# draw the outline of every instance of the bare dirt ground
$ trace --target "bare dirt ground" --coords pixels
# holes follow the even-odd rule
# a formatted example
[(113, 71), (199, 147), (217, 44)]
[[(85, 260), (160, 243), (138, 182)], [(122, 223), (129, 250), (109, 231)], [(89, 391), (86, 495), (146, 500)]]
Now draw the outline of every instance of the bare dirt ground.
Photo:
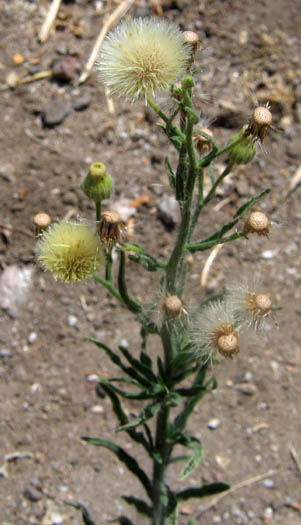
[[(87, 445), (80, 441), (80, 435), (112, 437), (116, 424), (108, 399), (97, 396), (93, 374), (111, 374), (112, 366), (84, 336), (94, 336), (115, 347), (125, 338), (133, 352), (138, 349), (139, 333), (134, 318), (91, 281), (72, 286), (60, 284), (36, 265), (32, 218), (39, 210), (49, 213), (54, 221), (67, 216), (93, 220), (93, 211), (78, 186), (91, 162), (100, 160), (107, 164), (116, 182), (115, 201), (148, 195), (148, 201), (134, 209), (135, 240), (161, 256), (168, 254), (175, 230), (167, 229), (158, 216), (159, 203), (169, 193), (164, 167), (164, 157), (173, 153), (144, 104), (130, 105), (115, 100), (115, 114), (109, 113), (103, 91), (94, 74), (80, 87), (76, 83), (104, 19), (116, 7), (117, 1), (63, 1), (55, 30), (45, 44), (39, 44), (37, 36), (50, 3), (45, 0), (1, 1), (0, 78), (1, 87), (19, 77), (59, 67), (67, 58), (62, 79), (46, 79), (1, 90), (0, 165), (1, 195), (1, 216), (0, 263), (2, 272), (13, 264), (30, 271), (33, 267), (33, 285), (22, 307), (9, 315), (3, 310), (0, 317), (0, 412), (0, 524), (5, 525), (38, 525), (81, 524), (80, 515), (63, 501), (73, 499), (86, 505), (97, 524), (102, 525), (126, 513), (137, 525), (143, 521), (120, 498), (121, 494), (139, 493), (140, 488), (108, 452)], [(273, 190), (262, 206), (275, 224), (269, 239), (252, 239), (223, 247), (212, 268), (206, 292), (199, 288), (200, 275), (208, 253), (197, 256), (189, 278), (188, 301), (221, 288), (226, 279), (261, 272), (264, 286), (283, 309), (276, 314), (279, 328), (272, 323), (267, 334), (245, 346), (237, 360), (224, 362), (214, 370), (220, 386), (196, 411), (188, 429), (204, 441), (205, 459), (188, 482), (195, 485), (205, 481), (222, 480), (235, 484), (267, 473), (265, 478), (234, 491), (201, 515), (205, 501), (192, 500), (181, 508), (180, 524), (198, 515), (197, 523), (298, 525), (301, 519), (301, 473), (291, 451), (301, 459), (300, 386), (300, 232), (300, 185), (289, 191), (300, 163), (300, 121), (301, 117), (300, 60), (300, 10), (296, 0), (231, 1), (161, 0), (165, 17), (199, 34), (203, 45), (197, 61), (202, 70), (195, 96), (200, 111), (208, 118), (219, 145), (244, 124), (257, 101), (271, 103), (275, 124), (284, 131), (272, 131), (253, 164), (235, 168), (198, 228), (203, 235), (230, 217), (247, 198), (270, 186)], [(148, 302), (149, 276), (131, 262), (127, 270), (132, 289), (143, 302)], [(155, 14), (150, 2), (137, 1), (130, 12), (133, 16)], [(116, 439), (129, 450), (132, 446), (120, 433)], [(213, 431), (207, 427), (212, 418), (220, 421)], [(132, 451), (143, 462), (141, 451)], [(129, 403), (127, 409), (134, 412), (136, 407)], [(62, 122), (52, 125), (51, 117)]]

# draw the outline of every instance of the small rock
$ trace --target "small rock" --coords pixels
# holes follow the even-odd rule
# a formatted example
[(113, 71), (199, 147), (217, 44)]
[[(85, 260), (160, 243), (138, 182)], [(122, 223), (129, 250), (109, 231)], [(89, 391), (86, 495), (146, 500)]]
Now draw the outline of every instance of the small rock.
[(3, 163), (0, 167), (0, 177), (4, 180), (8, 182), (13, 183), (16, 181), (15, 172), (15, 168), (13, 164), (7, 163)]
[(49, 103), (44, 111), (42, 116), (43, 124), (47, 127), (53, 127), (62, 123), (70, 113), (70, 109), (66, 103), (56, 100)]
[(7, 358), (12, 356), (12, 353), (7, 349), (3, 349), (1, 350), (0, 351), (0, 358)]
[(277, 255), (279, 250), (277, 249), (273, 249), (275, 250), (264, 250), (261, 255), (263, 259), (267, 259), (268, 260), (273, 258)]
[(22, 305), (26, 302), (31, 288), (34, 268), (32, 266), (20, 267), (16, 265), (12, 265), (5, 268), (0, 277), (0, 308), (6, 311), (8, 315), (14, 318), (19, 316)]
[(62, 196), (62, 200), (63, 204), (70, 205), (74, 207), (76, 207), (78, 204), (78, 198), (76, 194), (72, 191), (66, 191), (68, 192), (64, 192)]
[(273, 511), (272, 507), (267, 507), (264, 511), (264, 521), (265, 523), (269, 523), (273, 517)]
[(69, 315), (68, 318), (68, 325), (71, 327), (75, 327), (78, 322), (78, 321), (77, 317), (73, 315)]
[(87, 91), (84, 93), (73, 102), (72, 106), (75, 111), (82, 111), (86, 109), (90, 106), (91, 102), (91, 93)]
[(257, 386), (251, 383), (242, 383), (236, 387), (241, 392), (246, 395), (253, 395), (258, 392)]
[(91, 408), (91, 412), (94, 414), (102, 414), (104, 411), (103, 407), (100, 405), (96, 405)]
[(158, 210), (158, 214), (160, 219), (164, 224), (168, 228), (173, 228), (179, 221), (180, 215), (180, 211), (178, 203), (173, 196), (164, 195), (159, 203)]
[(33, 344), (37, 339), (37, 333), (35, 332), (31, 332), (28, 337), (28, 340), (29, 344)]
[(87, 378), (88, 382), (98, 382), (99, 380), (99, 376), (96, 374), (90, 374)]
[(265, 488), (272, 489), (275, 487), (275, 484), (273, 480), (268, 478), (269, 479), (264, 480), (264, 484)]
[(32, 502), (36, 502), (40, 500), (42, 496), (41, 495), (35, 488), (31, 487), (27, 487), (24, 491), (23, 495), (24, 495), (25, 498)]
[(220, 424), (220, 420), (216, 418), (214, 418), (209, 421), (207, 425), (210, 430), (213, 430), (217, 428)]

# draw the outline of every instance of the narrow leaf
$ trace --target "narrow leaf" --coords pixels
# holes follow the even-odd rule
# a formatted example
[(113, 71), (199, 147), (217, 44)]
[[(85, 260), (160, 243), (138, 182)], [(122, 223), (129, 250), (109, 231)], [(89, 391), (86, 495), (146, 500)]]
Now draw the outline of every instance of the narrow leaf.
[(148, 477), (144, 471), (140, 467), (136, 459), (131, 456), (126, 452), (121, 447), (109, 440), (99, 438), (87, 437), (82, 437), (83, 440), (95, 446), (100, 446), (106, 448), (114, 453), (118, 458), (122, 462), (127, 466), (128, 470), (134, 474), (139, 480), (144, 487), (148, 495), (152, 500), (152, 486), (150, 481)]
[(141, 374), (152, 384), (153, 384), (157, 383), (157, 379), (156, 376), (150, 368), (142, 363), (138, 360), (133, 357), (127, 349), (127, 348), (121, 345), (119, 347), (120, 350), (124, 356), (133, 367), (135, 369)]
[(203, 448), (201, 443), (194, 448), (194, 451), (189, 460), (187, 464), (185, 465), (178, 478), (180, 480), (182, 480), (186, 478), (196, 469), (198, 465), (203, 459)]
[(145, 501), (135, 497), (131, 496), (127, 496), (123, 495), (122, 497), (129, 505), (133, 505), (140, 514), (150, 517), (152, 517), (152, 509)]
[(207, 484), (200, 487), (194, 488), (194, 487), (186, 489), (177, 493), (177, 497), (178, 501), (184, 501), (191, 498), (200, 498), (220, 493), (228, 490), (232, 487), (226, 483), (218, 482), (214, 482), (216, 483)]
[(96, 525), (94, 521), (91, 518), (85, 506), (76, 502), (70, 501), (66, 501), (65, 503), (70, 506), (74, 507), (76, 509), (81, 511), (82, 513), (83, 523), (86, 525)]
[(126, 424), (119, 427), (117, 431), (121, 431), (128, 430), (128, 429), (136, 427), (145, 422), (149, 419), (156, 415), (159, 410), (161, 406), (161, 402), (157, 402), (159, 403), (153, 403), (147, 406), (140, 412), (139, 416), (136, 417), (131, 421)]

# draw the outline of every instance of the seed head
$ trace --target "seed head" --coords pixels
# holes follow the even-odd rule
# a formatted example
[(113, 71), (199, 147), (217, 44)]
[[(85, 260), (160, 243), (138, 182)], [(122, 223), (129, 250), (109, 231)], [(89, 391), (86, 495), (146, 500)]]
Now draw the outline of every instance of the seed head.
[(182, 314), (184, 309), (183, 304), (181, 300), (178, 296), (167, 296), (164, 301), (163, 304), (163, 309), (167, 317), (171, 319), (175, 319), (179, 318)]
[(201, 133), (206, 133), (209, 137), (213, 138), (213, 134), (211, 130), (207, 128), (203, 127), (199, 127), (201, 128), (196, 128), (194, 132), (193, 133), (193, 140), (196, 148), (201, 156), (210, 152), (212, 148), (212, 143), (208, 139), (204, 137)]
[(272, 114), (267, 104), (266, 106), (259, 106), (254, 109), (250, 122), (246, 129), (245, 134), (247, 136), (251, 136), (256, 139), (258, 138), (262, 143), (266, 135), (267, 131), (272, 125)]
[(120, 237), (122, 228), (122, 223), (120, 215), (114, 211), (106, 211), (101, 214), (101, 220), (98, 226), (98, 233), (101, 241), (106, 247), (110, 247), (114, 245), (120, 241)]
[(246, 221), (242, 232), (246, 235), (250, 234), (255, 233), (260, 236), (268, 236), (270, 229), (271, 224), (267, 216), (263, 212), (259, 211), (253, 211), (249, 216)]
[(103, 261), (103, 256), (99, 241), (95, 234), (83, 223), (77, 223), (62, 221), (51, 226), (43, 235), (38, 244), (39, 253), (38, 258), (45, 270), (50, 270), (55, 278), (62, 281), (72, 283), (82, 280), (91, 276), (96, 272)]
[(231, 358), (240, 351), (238, 339), (239, 335), (239, 330), (236, 326), (235, 320), (231, 308), (225, 303), (220, 300), (210, 304), (206, 307), (202, 309), (192, 322), (190, 331), (192, 343), (195, 348), (196, 354), (199, 359), (204, 362), (216, 358), (219, 353), (227, 358)]
[(233, 310), (235, 317), (239, 325), (257, 329), (261, 328), (263, 324), (264, 318), (270, 314), (272, 309), (272, 302), (269, 296), (263, 292), (259, 281), (254, 278), (251, 280), (245, 280), (242, 282), (234, 282), (227, 286), (227, 297), (226, 301)]
[(35, 228), (35, 238), (39, 237), (41, 233), (49, 227), (51, 223), (51, 219), (49, 215), (45, 213), (39, 213), (35, 215), (33, 220)]
[(100, 80), (107, 85), (113, 94), (125, 97), (133, 101), (144, 97), (146, 101), (149, 96), (153, 96), (155, 92), (164, 90), (184, 71), (190, 57), (190, 46), (185, 45), (184, 36), (176, 26), (164, 20), (150, 17), (151, 18), (139, 18), (121, 22), (106, 38), (100, 52), (96, 65)]

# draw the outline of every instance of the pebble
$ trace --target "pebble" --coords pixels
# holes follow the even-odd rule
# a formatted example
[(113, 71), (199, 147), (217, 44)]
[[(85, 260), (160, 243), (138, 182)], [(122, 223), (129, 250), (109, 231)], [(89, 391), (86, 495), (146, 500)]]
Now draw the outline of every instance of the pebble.
[(210, 430), (214, 430), (214, 429), (218, 428), (218, 427), (220, 424), (220, 420), (216, 418), (214, 418), (209, 421), (207, 425)]
[(268, 260), (273, 258), (277, 255), (279, 250), (277, 249), (273, 249), (275, 250), (264, 250), (261, 255), (263, 259), (267, 259)]
[(257, 386), (251, 383), (243, 383), (239, 385), (238, 384), (237, 388), (240, 392), (246, 395), (253, 395), (258, 392)]
[(64, 192), (62, 196), (62, 200), (63, 204), (70, 205), (76, 207), (78, 204), (78, 196), (72, 191), (66, 191), (68, 192)]
[(158, 215), (160, 219), (167, 228), (173, 228), (179, 221), (180, 215), (180, 211), (178, 203), (174, 197), (168, 195), (164, 195), (159, 203), (158, 210)]
[(34, 270), (33, 266), (20, 267), (16, 265), (12, 265), (5, 268), (0, 277), (0, 308), (7, 312), (7, 314), (13, 318), (20, 316), (22, 306), (26, 301), (28, 297), (32, 283), (32, 279)]
[(16, 181), (15, 172), (15, 168), (13, 164), (7, 163), (5, 163), (0, 166), (0, 178), (8, 182), (13, 183)]
[(95, 405), (91, 408), (91, 412), (94, 414), (102, 414), (104, 411), (103, 407), (100, 405)]
[(11, 357), (12, 355), (12, 353), (7, 349), (4, 349), (0, 350), (0, 358), (4, 358)]
[(28, 342), (29, 344), (33, 344), (37, 339), (37, 333), (35, 332), (31, 332), (28, 337)]
[(24, 495), (25, 498), (32, 502), (36, 502), (40, 500), (42, 496), (41, 495), (35, 488), (31, 487), (27, 487), (24, 491), (23, 495)]
[(62, 123), (70, 113), (70, 109), (67, 104), (58, 100), (52, 100), (46, 107), (44, 111), (42, 116), (43, 124), (47, 127), (53, 127)]
[(90, 106), (91, 102), (91, 93), (87, 91), (85, 92), (73, 102), (72, 106), (75, 111), (82, 111), (86, 109)]
[(267, 507), (264, 511), (264, 522), (267, 523), (273, 518), (273, 511), (272, 507)]
[(68, 324), (71, 328), (72, 327), (76, 326), (78, 322), (78, 318), (77, 317), (73, 315), (69, 315), (68, 318)]
[(268, 478), (269, 479), (264, 480), (264, 484), (265, 488), (271, 489), (275, 487), (275, 484), (273, 480)]

